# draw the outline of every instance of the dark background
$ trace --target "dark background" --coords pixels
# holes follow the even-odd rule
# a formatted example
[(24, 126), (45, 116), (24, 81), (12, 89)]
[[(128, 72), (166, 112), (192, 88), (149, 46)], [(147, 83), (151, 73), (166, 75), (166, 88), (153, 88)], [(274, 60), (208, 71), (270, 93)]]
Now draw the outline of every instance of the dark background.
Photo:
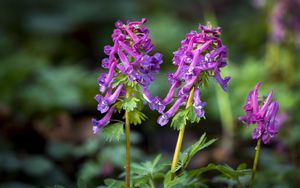
[[(151, 89), (154, 95), (164, 96), (167, 92), (168, 86), (165, 72), (174, 70), (172, 62), (173, 51), (177, 50), (186, 33), (209, 21), (222, 27), (222, 38), (229, 51), (229, 64), (221, 74), (232, 76), (227, 95), (212, 81), (202, 97), (207, 103), (206, 118), (197, 125), (189, 126), (185, 135), (184, 146), (193, 143), (203, 132), (207, 132), (209, 138), (218, 137), (219, 141), (214, 146), (200, 154), (192, 161), (191, 168), (213, 162), (227, 163), (235, 167), (240, 163), (245, 162), (251, 167), (255, 143), (250, 136), (252, 128), (248, 129), (236, 119), (244, 113), (242, 107), (248, 92), (259, 81), (264, 81), (260, 93), (265, 95), (272, 89), (275, 97), (280, 103), (280, 113), (288, 118), (282, 126), (279, 136), (270, 145), (263, 145), (257, 178), (257, 187), (298, 187), (300, 183), (299, 151), (300, 139), (299, 115), (300, 111), (299, 104), (300, 73), (299, 68), (300, 29), (294, 29), (294, 25), (299, 24), (300, 17), (292, 10), (284, 12), (286, 36), (280, 41), (272, 41), (272, 17), (276, 3), (283, 2), (287, 4), (291, 1), (283, 0), (274, 1), (260, 0), (247, 1), (233, 0), (188, 0), (184, 1), (174, 0), (108, 0), (42, 0), (1, 0), (0, 5), (0, 187), (44, 187), (59, 184), (69, 187), (76, 187), (77, 179), (82, 178), (92, 187), (103, 184), (103, 179), (109, 177), (118, 177), (123, 168), (124, 160), (124, 140), (118, 143), (104, 141), (100, 132), (97, 136), (92, 134), (91, 118), (102, 116), (96, 110), (97, 104), (93, 97), (98, 93), (97, 77), (103, 70), (99, 64), (104, 56), (103, 45), (112, 44), (111, 35), (116, 20), (139, 20), (144, 17), (148, 19), (147, 25), (155, 47), (155, 52), (161, 52), (164, 56), (161, 71)], [(166, 159), (171, 156), (176, 142), (177, 132), (168, 126), (162, 127), (156, 124), (158, 114), (146, 108), (145, 113), (150, 117), (146, 122), (133, 128), (132, 142), (133, 146), (132, 156), (134, 161), (146, 160), (161, 152)], [(121, 119), (123, 115), (117, 114), (112, 118)], [(294, 5), (293, 10), (298, 10)]]

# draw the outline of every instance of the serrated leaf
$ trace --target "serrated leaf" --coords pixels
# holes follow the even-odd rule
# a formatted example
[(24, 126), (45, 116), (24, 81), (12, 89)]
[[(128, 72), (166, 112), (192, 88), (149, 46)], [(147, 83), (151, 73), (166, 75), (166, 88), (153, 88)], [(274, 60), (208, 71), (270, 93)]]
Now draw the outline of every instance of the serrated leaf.
[(179, 130), (186, 125), (186, 115), (185, 111), (180, 111), (172, 118), (171, 127), (172, 127), (177, 130)]
[(106, 140), (110, 142), (113, 141), (119, 141), (120, 139), (124, 134), (124, 129), (123, 127), (124, 123), (119, 122), (117, 123), (116, 123), (106, 126), (103, 128), (102, 129), (102, 135), (105, 139)]
[(130, 125), (131, 124), (137, 125), (143, 123), (141, 122), (147, 119), (147, 116), (143, 113), (137, 110), (132, 110), (134, 111), (130, 111), (128, 112), (129, 118)]
[(200, 83), (202, 83), (203, 86), (207, 88), (209, 85), (209, 73), (205, 72), (202, 72), (199, 77)]
[(119, 113), (120, 113), (123, 108), (122, 109), (123, 104), (123, 101), (119, 101), (117, 102), (112, 106), (116, 108)]
[(197, 123), (202, 119), (198, 117), (195, 112), (194, 107), (195, 106), (190, 106), (190, 107), (186, 109), (186, 114), (187, 120), (188, 120), (192, 123), (198, 122)]
[(161, 155), (159, 155), (152, 161), (147, 161), (139, 164), (135, 163), (132, 164), (132, 170), (133, 178), (135, 183), (133, 184), (137, 187), (145, 187), (150, 186), (150, 187), (152, 186), (147, 184), (150, 183), (148, 182), (153, 181), (153, 178), (159, 176), (163, 173), (163, 169), (167, 166), (159, 163), (159, 162), (161, 158)]
[(131, 97), (124, 99), (124, 101), (122, 103), (122, 108), (125, 110), (130, 111), (128, 112), (135, 110), (138, 106), (138, 104), (141, 100), (135, 97)]

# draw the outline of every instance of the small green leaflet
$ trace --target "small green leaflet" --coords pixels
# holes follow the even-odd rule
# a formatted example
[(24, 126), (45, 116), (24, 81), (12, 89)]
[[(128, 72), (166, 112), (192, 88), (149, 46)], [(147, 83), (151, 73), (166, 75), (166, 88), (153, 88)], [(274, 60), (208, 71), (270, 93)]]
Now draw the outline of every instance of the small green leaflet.
[(193, 106), (188, 107), (188, 108), (178, 112), (177, 113), (173, 118), (171, 123), (171, 127), (175, 128), (173, 129), (179, 130), (184, 126), (186, 125), (186, 121), (188, 120), (192, 123), (198, 122), (197, 123), (202, 119), (198, 117), (197, 117)]
[(129, 120), (130, 124), (132, 124), (137, 125), (143, 123), (141, 122), (147, 119), (147, 116), (143, 113), (137, 110), (133, 110), (133, 111), (128, 112), (129, 116)]
[(185, 112), (187, 119), (188, 120), (192, 123), (200, 123), (198, 122), (202, 119), (198, 117), (195, 112), (194, 107), (195, 106), (192, 106), (188, 107), (185, 111), (187, 112)]
[(137, 163), (133, 163), (132, 166), (132, 175), (134, 182), (135, 187), (151, 187), (151, 185), (152, 184), (148, 185), (148, 182), (152, 181), (157, 177), (163, 177), (164, 175), (163, 169), (164, 170), (166, 166), (166, 165), (160, 163), (161, 155), (159, 155), (152, 161), (147, 161), (139, 164)]
[(172, 118), (171, 127), (172, 127), (177, 130), (179, 130), (184, 126), (186, 125), (186, 118), (185, 113), (184, 111), (180, 111)]
[(124, 101), (122, 103), (122, 107), (123, 109), (128, 111), (132, 111), (137, 108), (139, 104), (137, 103), (141, 102), (141, 100), (135, 97), (131, 97), (124, 99)]
[(180, 168), (182, 172), (187, 166), (192, 158), (200, 151), (204, 149), (214, 143), (218, 139), (212, 139), (208, 141), (207, 140), (206, 133), (204, 133), (197, 142), (192, 145), (188, 148), (182, 153), (181, 153), (179, 162), (178, 163), (177, 167), (175, 171), (178, 171)]
[(102, 135), (105, 139), (106, 140), (110, 142), (113, 141), (119, 141), (120, 139), (124, 134), (124, 129), (123, 127), (124, 123), (119, 122), (117, 123), (113, 123), (115, 124), (108, 125), (103, 128), (102, 129)]
[(104, 182), (107, 187), (105, 188), (125, 188), (125, 184), (124, 181), (112, 179), (105, 179)]
[(127, 76), (119, 75), (121, 76), (119, 76), (115, 78), (114, 79), (112, 84), (112, 88), (114, 88), (125, 82), (127, 82)]

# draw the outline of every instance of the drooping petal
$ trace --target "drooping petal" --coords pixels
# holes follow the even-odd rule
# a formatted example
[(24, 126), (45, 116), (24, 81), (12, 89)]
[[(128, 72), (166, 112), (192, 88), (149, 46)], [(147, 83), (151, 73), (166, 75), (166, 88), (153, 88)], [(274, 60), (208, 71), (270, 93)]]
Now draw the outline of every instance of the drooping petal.
[(193, 104), (195, 111), (196, 115), (201, 118), (204, 117), (205, 112), (204, 109), (205, 105), (206, 107), (206, 102), (202, 102), (200, 98), (200, 92), (199, 88), (196, 88), (194, 91), (194, 104)]
[(223, 79), (220, 74), (220, 70), (219, 69), (215, 69), (214, 72), (215, 79), (216, 79), (219, 84), (223, 89), (225, 91), (229, 90), (228, 89), (228, 82), (231, 78), (230, 77), (226, 77)]
[(100, 129), (101, 128), (108, 124), (110, 121), (110, 119), (112, 115), (115, 110), (115, 108), (111, 108), (102, 119), (98, 120), (97, 120), (93, 118), (92, 121), (94, 134), (96, 134)]

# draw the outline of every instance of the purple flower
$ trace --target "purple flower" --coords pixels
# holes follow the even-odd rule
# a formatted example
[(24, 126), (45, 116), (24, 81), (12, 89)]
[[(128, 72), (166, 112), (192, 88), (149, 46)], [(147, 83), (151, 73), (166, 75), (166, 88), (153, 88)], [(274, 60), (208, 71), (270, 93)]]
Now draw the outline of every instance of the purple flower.
[(110, 108), (107, 113), (102, 119), (98, 120), (94, 119), (94, 118), (92, 119), (93, 129), (93, 133), (96, 134), (100, 129), (101, 128), (108, 124), (110, 121), (110, 119), (112, 115), (115, 110), (115, 108)]
[(158, 119), (157, 123), (161, 125), (162, 126), (166, 125), (168, 122), (170, 117), (172, 117), (176, 112), (182, 104), (183, 102), (186, 98), (187, 97), (183, 96), (179, 98), (167, 112), (162, 114)]
[(206, 102), (202, 102), (200, 98), (200, 91), (197, 87), (194, 92), (194, 101), (193, 105), (195, 109), (196, 115), (201, 118), (204, 117), (205, 112), (204, 109), (205, 105), (206, 107)]
[[(143, 95), (147, 102), (152, 102), (153, 99), (150, 94), (147, 88), (154, 79), (160, 68), (160, 64), (162, 64), (162, 56), (159, 52), (152, 55), (148, 54), (153, 50), (153, 45), (149, 36), (149, 29), (143, 25), (147, 20), (143, 18), (141, 21), (136, 21), (124, 23), (120, 21), (117, 21), (112, 36), (113, 45), (104, 45), (104, 53), (108, 57), (103, 58), (101, 62), (103, 68), (108, 69), (108, 73), (103, 73), (99, 76), (98, 81), (100, 94), (96, 95), (95, 99), (97, 100), (98, 104), (97, 109), (102, 113), (106, 113), (103, 119), (98, 121), (93, 118), (94, 133), (107, 124), (114, 110), (111, 106), (115, 103), (117, 99), (124, 96), (127, 92), (124, 92), (125, 85), (123, 83), (117, 86), (112, 85), (116, 78), (125, 77), (127, 79), (123, 82), (134, 82), (128, 85), (136, 85), (138, 89), (142, 87), (144, 92), (148, 92)], [(163, 110), (162, 106), (157, 109)]]
[(297, 42), (297, 38), (299, 39), (300, 33), (300, 22), (299, 18), (300, 14), (298, 10), (299, 10), (300, 6), (300, 2), (297, 0), (277, 0), (272, 10), (270, 18), (271, 24), (271, 39), (276, 42), (280, 43), (284, 42), (287, 37), (288, 32), (290, 34), (294, 34), (296, 39), (296, 44), (299, 48), (299, 40)]
[(246, 113), (246, 115), (239, 118), (242, 121), (249, 127), (249, 124), (257, 124), (257, 127), (253, 129), (252, 136), (253, 139), (262, 139), (262, 140), (265, 144), (269, 143), (272, 138), (277, 135), (279, 128), (281, 123), (278, 120), (279, 103), (276, 101), (272, 102), (272, 98), (273, 92), (271, 91), (268, 96), (262, 103), (260, 106), (259, 101), (258, 90), (262, 82), (258, 82), (260, 83), (257, 83), (254, 89), (250, 91), (247, 98), (246, 103), (244, 106), (244, 110)]
[[(199, 28), (200, 32), (192, 31), (186, 35), (185, 39), (181, 41), (181, 46), (174, 52), (173, 63), (178, 69), (173, 73), (167, 73), (168, 80), (171, 87), (166, 97), (162, 101), (158, 98), (153, 98), (151, 105), (153, 109), (160, 109), (161, 116), (159, 117), (158, 122), (161, 126), (167, 124), (170, 118), (175, 114), (179, 107), (187, 102), (188, 97), (193, 87), (195, 90), (195, 95), (193, 99), (193, 108), (198, 118), (204, 117), (204, 108), (207, 104), (201, 101), (199, 87), (203, 84), (202, 75), (207, 75), (215, 78), (224, 91), (227, 91), (228, 82), (231, 78), (229, 77), (222, 78), (220, 73), (221, 69), (227, 65), (227, 50), (220, 38), (221, 29), (218, 27), (213, 29), (210, 25), (206, 26), (200, 25)], [(181, 100), (175, 101), (176, 107), (172, 106), (166, 113), (162, 112), (161, 109), (165, 109), (165, 106), (172, 102), (175, 93)], [(177, 103), (181, 102), (181, 104)]]
[(98, 102), (98, 106), (97, 109), (102, 113), (108, 112), (106, 111), (108, 110), (110, 105), (114, 103), (115, 103), (115, 102), (119, 96), (122, 90), (123, 86), (123, 84), (121, 85), (119, 85), (113, 94), (106, 95), (105, 97), (104, 97), (100, 95), (99, 94), (95, 96), (96, 101)]

